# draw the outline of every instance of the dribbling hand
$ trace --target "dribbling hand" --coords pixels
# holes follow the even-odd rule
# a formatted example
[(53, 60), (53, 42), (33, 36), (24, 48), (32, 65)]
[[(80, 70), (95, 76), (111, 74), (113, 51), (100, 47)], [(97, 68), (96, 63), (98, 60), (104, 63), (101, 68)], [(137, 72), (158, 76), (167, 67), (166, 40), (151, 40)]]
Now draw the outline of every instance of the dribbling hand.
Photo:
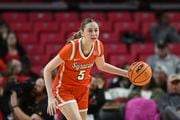
[(58, 104), (57, 100), (53, 97), (48, 97), (48, 104), (47, 113), (52, 116), (56, 113), (56, 109)]

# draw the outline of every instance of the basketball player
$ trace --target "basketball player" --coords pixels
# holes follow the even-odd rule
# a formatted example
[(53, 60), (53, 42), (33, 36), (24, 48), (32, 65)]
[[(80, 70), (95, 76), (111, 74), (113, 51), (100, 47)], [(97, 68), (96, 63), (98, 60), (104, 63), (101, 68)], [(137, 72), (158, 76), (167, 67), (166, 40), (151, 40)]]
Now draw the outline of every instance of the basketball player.
[[(63, 47), (60, 51), (57, 56), (56, 56), (45, 66), (44, 71), (44, 77), (47, 91), (48, 95), (48, 106), (47, 111), (50, 115), (54, 115), (56, 113), (56, 109), (59, 109), (65, 117), (69, 120), (86, 120), (87, 111), (88, 103), (89, 85), (91, 81), (90, 71), (95, 61), (95, 63), (99, 70), (124, 77), (128, 77), (127, 71), (116, 67), (109, 64), (105, 62), (104, 55), (104, 51), (102, 42), (98, 40), (99, 34), (99, 27), (97, 22), (93, 19), (87, 18), (81, 24), (80, 30), (74, 36), (71, 41)], [(53, 85), (52, 89), (52, 71), (59, 66), (59, 69), (56, 76)]]

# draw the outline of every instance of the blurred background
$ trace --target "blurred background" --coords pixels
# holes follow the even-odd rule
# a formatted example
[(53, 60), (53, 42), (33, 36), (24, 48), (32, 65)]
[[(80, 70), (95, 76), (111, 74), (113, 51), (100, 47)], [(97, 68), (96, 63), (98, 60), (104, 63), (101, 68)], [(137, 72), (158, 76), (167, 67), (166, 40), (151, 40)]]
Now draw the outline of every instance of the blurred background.
[[(17, 99), (23, 98), (23, 100), (18, 100), (17, 104), (20, 105), (21, 112), (30, 117), (35, 113), (41, 117), (38, 119), (52, 119), (61, 120), (61, 113), (59, 113), (53, 118), (44, 117), (44, 116), (37, 112), (41, 107), (37, 111), (33, 110), (30, 112), (26, 112), (30, 109), (25, 105), (23, 94), (28, 94), (22, 91), (36, 91), (36, 83), (42, 76), (42, 69), (58, 52), (66, 43), (68, 38), (75, 32), (79, 30), (81, 21), (86, 17), (94, 18), (100, 24), (100, 35), (99, 39), (104, 43), (105, 55), (106, 62), (110, 63), (119, 67), (127, 69), (132, 62), (141, 60), (146, 62), (152, 67), (153, 71), (152, 85), (140, 87), (134, 86), (127, 80), (120, 77), (105, 73), (99, 72), (95, 65), (92, 70), (92, 74), (98, 81), (100, 77), (105, 82), (97, 82), (97, 84), (103, 84), (103, 88), (96, 88), (99, 89), (103, 89), (102, 93), (104, 97), (103, 104), (99, 105), (93, 104), (98, 102), (96, 101), (89, 104), (96, 106), (91, 109), (98, 109), (95, 113), (90, 113), (88, 120), (117, 120), (117, 118), (112, 118), (117, 115), (121, 120), (150, 120), (146, 118), (128, 118), (128, 115), (133, 113), (128, 109), (128, 101), (136, 96), (155, 101), (155, 109), (158, 112), (152, 120), (158, 120), (162, 119), (166, 120), (180, 120), (179, 113), (180, 104), (176, 98), (174, 107), (178, 112), (173, 113), (176, 117), (164, 117), (163, 109), (156, 98), (161, 97), (161, 95), (171, 93), (168, 89), (168, 82), (171, 81), (173, 91), (179, 98), (180, 87), (179, 83), (180, 79), (178, 76), (180, 72), (180, 1), (178, 0), (95, 0), (10, 0), (0, 0), (0, 83), (1, 105), (7, 104), (10, 109), (5, 109), (2, 105), (0, 111), (0, 120), (18, 119), (13, 111), (11, 98), (13, 90), (17, 92)], [(99, 95), (97, 91), (91, 93), (92, 100), (94, 100), (93, 96)], [(154, 87), (159, 89), (155, 89), (157, 97), (152, 98), (152, 94), (154, 93)], [(169, 77), (173, 74), (177, 75), (175, 81)], [(35, 102), (37, 96), (33, 94), (32, 97)], [(43, 89), (40, 97), (44, 96)], [(137, 90), (137, 94), (132, 92)], [(106, 110), (116, 110), (107, 112)], [(104, 118), (104, 115), (109, 115)], [(22, 115), (18, 118), (21, 119)], [(140, 103), (143, 103), (140, 99)], [(56, 71), (54, 71), (55, 76)]]

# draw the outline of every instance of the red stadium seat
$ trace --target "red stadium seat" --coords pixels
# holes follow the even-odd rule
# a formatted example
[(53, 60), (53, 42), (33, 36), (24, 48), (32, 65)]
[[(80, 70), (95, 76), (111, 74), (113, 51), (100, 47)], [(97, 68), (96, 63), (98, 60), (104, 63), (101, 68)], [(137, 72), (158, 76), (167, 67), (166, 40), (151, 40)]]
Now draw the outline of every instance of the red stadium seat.
[(101, 12), (83, 12), (79, 14), (81, 15), (80, 16), (81, 20), (82, 20), (86, 18), (92, 18), (98, 21), (98, 22), (103, 21), (105, 21), (106, 17), (105, 18), (105, 13)]
[(27, 53), (30, 57), (37, 54), (44, 54), (44, 46), (41, 46), (37, 44), (26, 44), (24, 45), (23, 45)]
[(112, 23), (113, 22), (107, 21), (100, 21), (99, 23), (100, 29), (100, 33), (105, 32), (112, 32), (112, 26), (113, 28)]
[(2, 15), (3, 19), (10, 23), (11, 22), (16, 22), (14, 21), (20, 22), (24, 22), (28, 21), (28, 18), (27, 13), (19, 12), (4, 12), (6, 13), (2, 13)]
[(127, 48), (125, 44), (104, 44), (104, 48), (106, 53), (108, 54), (112, 54), (119, 53), (119, 54), (124, 53), (122, 54), (128, 53), (128, 52)]
[(11, 22), (10, 25), (12, 29), (16, 32), (31, 32), (33, 27), (32, 28), (32, 23), (26, 22)]
[(37, 38), (37, 34), (33, 32), (18, 32), (19, 39), (20, 41), (23, 45), (30, 44), (37, 44), (38, 43)]
[(139, 28), (139, 24), (136, 22), (116, 22), (114, 25), (114, 29), (116, 33), (132, 32), (139, 32), (140, 31)]
[(110, 57), (110, 63), (113, 65), (121, 67), (125, 65), (125, 64), (129, 64), (133, 62), (134, 60), (131, 55), (127, 54), (112, 54)]
[(77, 12), (59, 12), (55, 13), (55, 20), (58, 22), (71, 21), (79, 21), (79, 17)]
[(180, 13), (178, 12), (168, 12), (165, 14), (167, 14), (171, 22), (179, 22), (180, 20)]
[(154, 54), (154, 44), (152, 43), (145, 44), (137, 43), (136, 44), (132, 44), (131, 47), (130, 51), (132, 52), (130, 52), (133, 57), (137, 59), (139, 58), (141, 54)]
[(108, 16), (108, 21), (113, 22), (121, 21), (125, 22), (126, 20), (126, 22), (130, 21), (128, 22), (132, 21), (132, 18), (131, 13), (127, 12), (110, 12), (106, 15)]
[(169, 48), (171, 52), (172, 53), (177, 55), (180, 56), (180, 48), (179, 50), (180, 46), (180, 43), (171, 43), (170, 45), (169, 43)]
[(42, 66), (42, 67), (46, 65), (48, 63), (49, 59), (48, 55), (39, 54), (35, 54), (31, 56), (30, 59), (31, 62), (33, 66)]
[(31, 12), (30, 14), (29, 12), (30, 20), (31, 21), (35, 22), (38, 21), (47, 22), (52, 21), (52, 17), (53, 19), (52, 14), (53, 13), (47, 12)]
[(154, 54), (140, 54), (138, 60), (140, 60), (146, 62), (148, 57)]
[(152, 26), (156, 25), (156, 22), (143, 22), (142, 25), (142, 34), (144, 35), (148, 34), (148, 33), (150, 30)]
[(92, 68), (91, 73), (92, 75), (96, 74), (100, 72), (95, 64)]
[(36, 22), (34, 25), (34, 30), (37, 32), (58, 32), (60, 28), (59, 24), (55, 22)]
[(143, 22), (142, 25), (142, 30), (141, 28), (142, 32), (141, 30), (143, 36), (145, 37), (145, 41), (148, 41), (146, 42), (151, 41), (152, 41), (152, 37), (150, 31), (152, 26), (153, 26), (157, 23), (155, 22), (151, 21), (153, 22)]
[(172, 22), (170, 23), (172, 27), (173, 26), (179, 33), (180, 31), (180, 22)]
[(44, 67), (44, 66), (39, 65), (35, 65), (33, 66), (32, 66), (31, 70), (38, 75), (40, 75), (42, 70)]
[(137, 12), (133, 14), (134, 20), (137, 22), (141, 22), (145, 21), (150, 22), (155, 21), (155, 16), (154, 12)]
[(40, 36), (40, 43), (43, 45), (50, 44), (48, 43), (52, 44), (50, 43), (57, 44), (65, 44), (66, 42), (64, 38), (64, 34), (61, 32), (57, 33), (41, 33)]
[(118, 34), (117, 34), (113, 32), (101, 32), (100, 34), (100, 38), (98, 38), (102, 41), (104, 42), (102, 43), (119, 43), (120, 42)]
[(48, 58), (52, 58), (56, 55), (57, 55), (60, 50), (63, 46), (62, 44), (48, 44), (47, 46), (46, 44), (45, 53), (50, 57)]
[(61, 25), (61, 31), (64, 35), (65, 39), (69, 38), (69, 34), (73, 34), (71, 33), (79, 31), (80, 27), (80, 22), (74, 22), (70, 21), (72, 22), (62, 22)]
[(0, 114), (0, 120), (3, 120), (3, 116), (1, 111)]
[(127, 48), (125, 44), (104, 44), (104, 51), (106, 52), (104, 52), (106, 60), (109, 61), (110, 59), (111, 54), (121, 54), (119, 55), (123, 54), (127, 54), (128, 52)]

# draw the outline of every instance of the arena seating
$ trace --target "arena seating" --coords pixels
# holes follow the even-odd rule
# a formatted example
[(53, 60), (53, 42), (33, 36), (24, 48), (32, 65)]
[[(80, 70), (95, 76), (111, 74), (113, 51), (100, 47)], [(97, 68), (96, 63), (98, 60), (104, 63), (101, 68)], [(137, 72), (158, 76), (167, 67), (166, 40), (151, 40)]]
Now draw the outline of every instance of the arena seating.
[(145, 55), (143, 54), (150, 55), (154, 53), (154, 44), (152, 43), (145, 44), (139, 43), (135, 43), (137, 44), (132, 44), (130, 50), (130, 52), (133, 58), (138, 59), (141, 55), (141, 54)]
[(131, 13), (127, 12), (109, 12), (107, 15), (109, 21), (111, 22), (115, 22), (119, 21), (123, 22), (124, 21), (129, 22), (127, 21), (132, 21), (132, 17)]
[(53, 19), (53, 15), (49, 12), (33, 12), (29, 13), (29, 15), (30, 21), (34, 22), (41, 21), (46, 22), (54, 20)]
[[(18, 33), (19, 40), (23, 45), (26, 50), (33, 65), (33, 70), (37, 72), (55, 55), (56, 55), (61, 47), (65, 44), (68, 37), (74, 32), (78, 31), (80, 27), (81, 20), (87, 17), (91, 17), (97, 19), (100, 25), (100, 39), (104, 44), (106, 61), (111, 63), (115, 65), (122, 66), (123, 64), (130, 63), (136, 60), (146, 60), (148, 56), (154, 53), (154, 45), (151, 37), (149, 31), (150, 27), (156, 24), (154, 12), (128, 12), (124, 11), (118, 12), (119, 11), (101, 12), (97, 11), (91, 12), (85, 11), (87, 12), (48, 12), (38, 12), (35, 11), (31, 12), (1, 12), (0, 17), (8, 22), (13, 30)], [(145, 43), (140, 43), (129, 45), (124, 44), (121, 39), (123, 32), (135, 32), (143, 35), (145, 39)], [(173, 12), (167, 12), (169, 17), (171, 21), (171, 25), (175, 27), (180, 32), (180, 13), (175, 11)], [(171, 44), (170, 48), (173, 53), (180, 55), (180, 49), (176, 49), (180, 47), (180, 44)], [(93, 72), (97, 71), (96, 68), (93, 68)]]

